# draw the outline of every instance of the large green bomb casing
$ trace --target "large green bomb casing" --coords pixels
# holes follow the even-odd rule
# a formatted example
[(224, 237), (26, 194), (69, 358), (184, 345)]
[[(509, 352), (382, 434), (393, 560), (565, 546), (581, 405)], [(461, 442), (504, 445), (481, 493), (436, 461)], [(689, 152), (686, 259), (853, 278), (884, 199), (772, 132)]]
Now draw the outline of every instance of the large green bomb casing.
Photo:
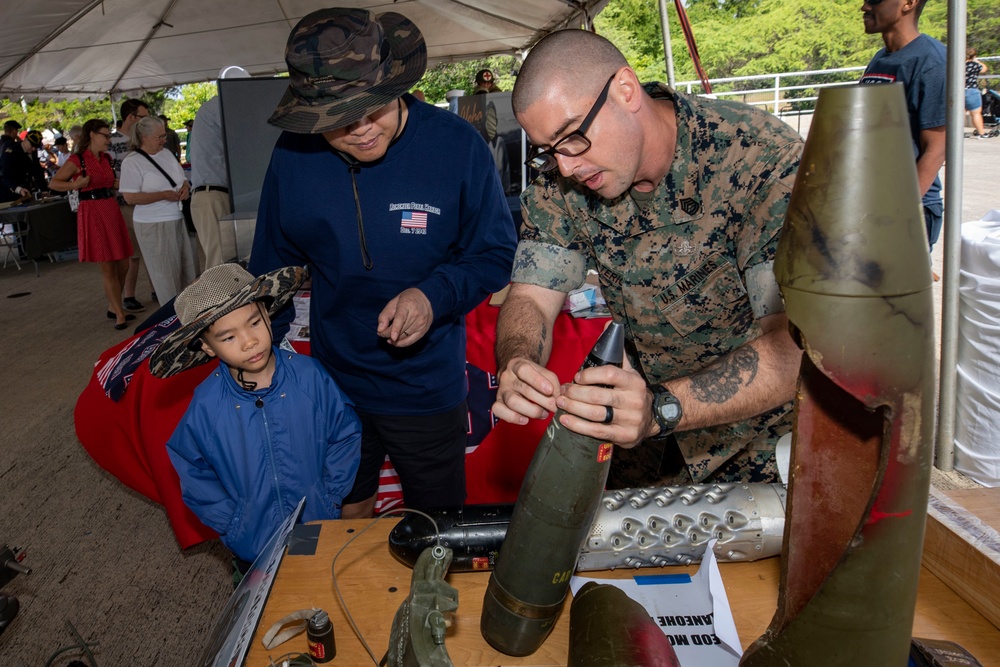
[(570, 618), (568, 667), (680, 667), (679, 661), (669, 640), (642, 605), (614, 586), (589, 582), (582, 586), (574, 597), (571, 607)]
[[(603, 493), (610, 465), (612, 444), (569, 431), (558, 422), (563, 413), (560, 409), (553, 417), (537, 448), (524, 478), (509, 526), (486, 591), (481, 620), (481, 632), (486, 641), (497, 650), (512, 656), (530, 655), (539, 648), (553, 628), (562, 608), (583, 542), (589, 532)], [(582, 368), (603, 365), (622, 365), (624, 354), (624, 326), (614, 321), (609, 325), (584, 362)]]
[(828, 88), (821, 92), (787, 213), (774, 267), (793, 332), (804, 352), (795, 409), (791, 469), (778, 608), (768, 630), (746, 651), (741, 666), (801, 665), (902, 667), (907, 664), (916, 597), (932, 457), (934, 418), (934, 326), (929, 259), (903, 87), (893, 84)]

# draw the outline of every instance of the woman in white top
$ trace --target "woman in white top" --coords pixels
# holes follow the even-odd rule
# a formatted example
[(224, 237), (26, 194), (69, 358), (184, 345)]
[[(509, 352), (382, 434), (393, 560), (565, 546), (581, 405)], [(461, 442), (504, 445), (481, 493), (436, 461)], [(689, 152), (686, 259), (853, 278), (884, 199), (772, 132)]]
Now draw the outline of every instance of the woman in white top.
[(196, 257), (182, 217), (181, 202), (189, 197), (190, 187), (176, 158), (168, 151), (164, 150), (166, 131), (164, 123), (153, 115), (142, 119), (132, 127), (130, 141), (131, 153), (122, 161), (119, 189), (127, 203), (135, 205), (133, 221), (136, 235), (157, 299), (161, 305), (171, 300), (197, 276)]

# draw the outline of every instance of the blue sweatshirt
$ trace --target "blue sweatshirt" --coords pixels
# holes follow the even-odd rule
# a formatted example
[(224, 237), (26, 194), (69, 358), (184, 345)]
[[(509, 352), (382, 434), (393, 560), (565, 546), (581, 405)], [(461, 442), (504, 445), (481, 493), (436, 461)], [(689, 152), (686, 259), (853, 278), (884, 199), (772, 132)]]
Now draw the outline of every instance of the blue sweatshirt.
[[(249, 270), (256, 275), (287, 265), (310, 264), (312, 271), (312, 300), (310, 305), (311, 353), (323, 363), (361, 412), (388, 415), (429, 415), (451, 410), (466, 396), (464, 316), (509, 281), (516, 241), (515, 230), (490, 150), (477, 131), (464, 119), (405, 95), (409, 116), (403, 132), (381, 160), (360, 164), (355, 175), (367, 249), (373, 266), (369, 271), (364, 265), (352, 181), (347, 162), (321, 136), (284, 132), (276, 143), (263, 186)], [(377, 335), (378, 315), (390, 300), (412, 286), (421, 290), (431, 302), (434, 322), (423, 338), (408, 348), (394, 348)], [(275, 337), (281, 337), (288, 312), (275, 323)]]

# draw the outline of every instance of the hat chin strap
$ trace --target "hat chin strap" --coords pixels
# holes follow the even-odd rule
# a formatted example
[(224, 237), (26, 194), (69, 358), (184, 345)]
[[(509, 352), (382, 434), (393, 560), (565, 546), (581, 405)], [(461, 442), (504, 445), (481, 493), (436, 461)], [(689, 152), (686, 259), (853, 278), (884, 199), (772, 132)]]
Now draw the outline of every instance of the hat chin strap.
[(240, 368), (237, 374), (237, 380), (243, 389), (247, 391), (253, 391), (257, 388), (257, 383), (252, 381), (248, 381), (244, 379), (244, 369)]
[[(244, 369), (240, 368), (237, 373), (237, 381), (244, 390), (251, 392), (255, 390), (258, 384), (257, 382), (247, 381), (244, 377)], [(264, 311), (260, 301), (254, 301), (258, 308), (258, 310), (263, 317)], [(265, 320), (269, 334), (273, 341), (273, 333), (270, 325), (269, 320)]]
[(393, 145), (402, 133), (403, 124), (402, 123), (402, 119), (403, 103), (401, 97), (397, 99), (397, 128), (392, 138), (389, 143), (389, 148)]

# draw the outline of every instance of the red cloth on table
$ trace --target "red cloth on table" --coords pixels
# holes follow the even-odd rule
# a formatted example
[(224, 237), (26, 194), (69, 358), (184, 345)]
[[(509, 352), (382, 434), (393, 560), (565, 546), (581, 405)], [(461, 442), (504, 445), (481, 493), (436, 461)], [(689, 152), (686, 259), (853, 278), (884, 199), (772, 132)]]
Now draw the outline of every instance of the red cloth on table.
[[(165, 379), (152, 377), (147, 360), (138, 368), (121, 400), (116, 402), (107, 397), (96, 376), (96, 369), (133, 340), (129, 339), (103, 352), (88, 385), (78, 399), (74, 415), (78, 439), (95, 461), (130, 488), (164, 506), (178, 542), (183, 549), (217, 536), (212, 530), (204, 526), (182, 501), (178, 477), (168, 457), (165, 445), (186, 410), (195, 389), (214, 367), (213, 362)], [(467, 504), (515, 502), (524, 474), (548, 422), (534, 421), (522, 427), (500, 422), (467, 458)], [(560, 314), (554, 328), (554, 347), (549, 366), (562, 382), (569, 382), (606, 325), (605, 319), (583, 320)], [(497, 309), (484, 302), (467, 316), (467, 360), (484, 371), (495, 374), (494, 346)]]

